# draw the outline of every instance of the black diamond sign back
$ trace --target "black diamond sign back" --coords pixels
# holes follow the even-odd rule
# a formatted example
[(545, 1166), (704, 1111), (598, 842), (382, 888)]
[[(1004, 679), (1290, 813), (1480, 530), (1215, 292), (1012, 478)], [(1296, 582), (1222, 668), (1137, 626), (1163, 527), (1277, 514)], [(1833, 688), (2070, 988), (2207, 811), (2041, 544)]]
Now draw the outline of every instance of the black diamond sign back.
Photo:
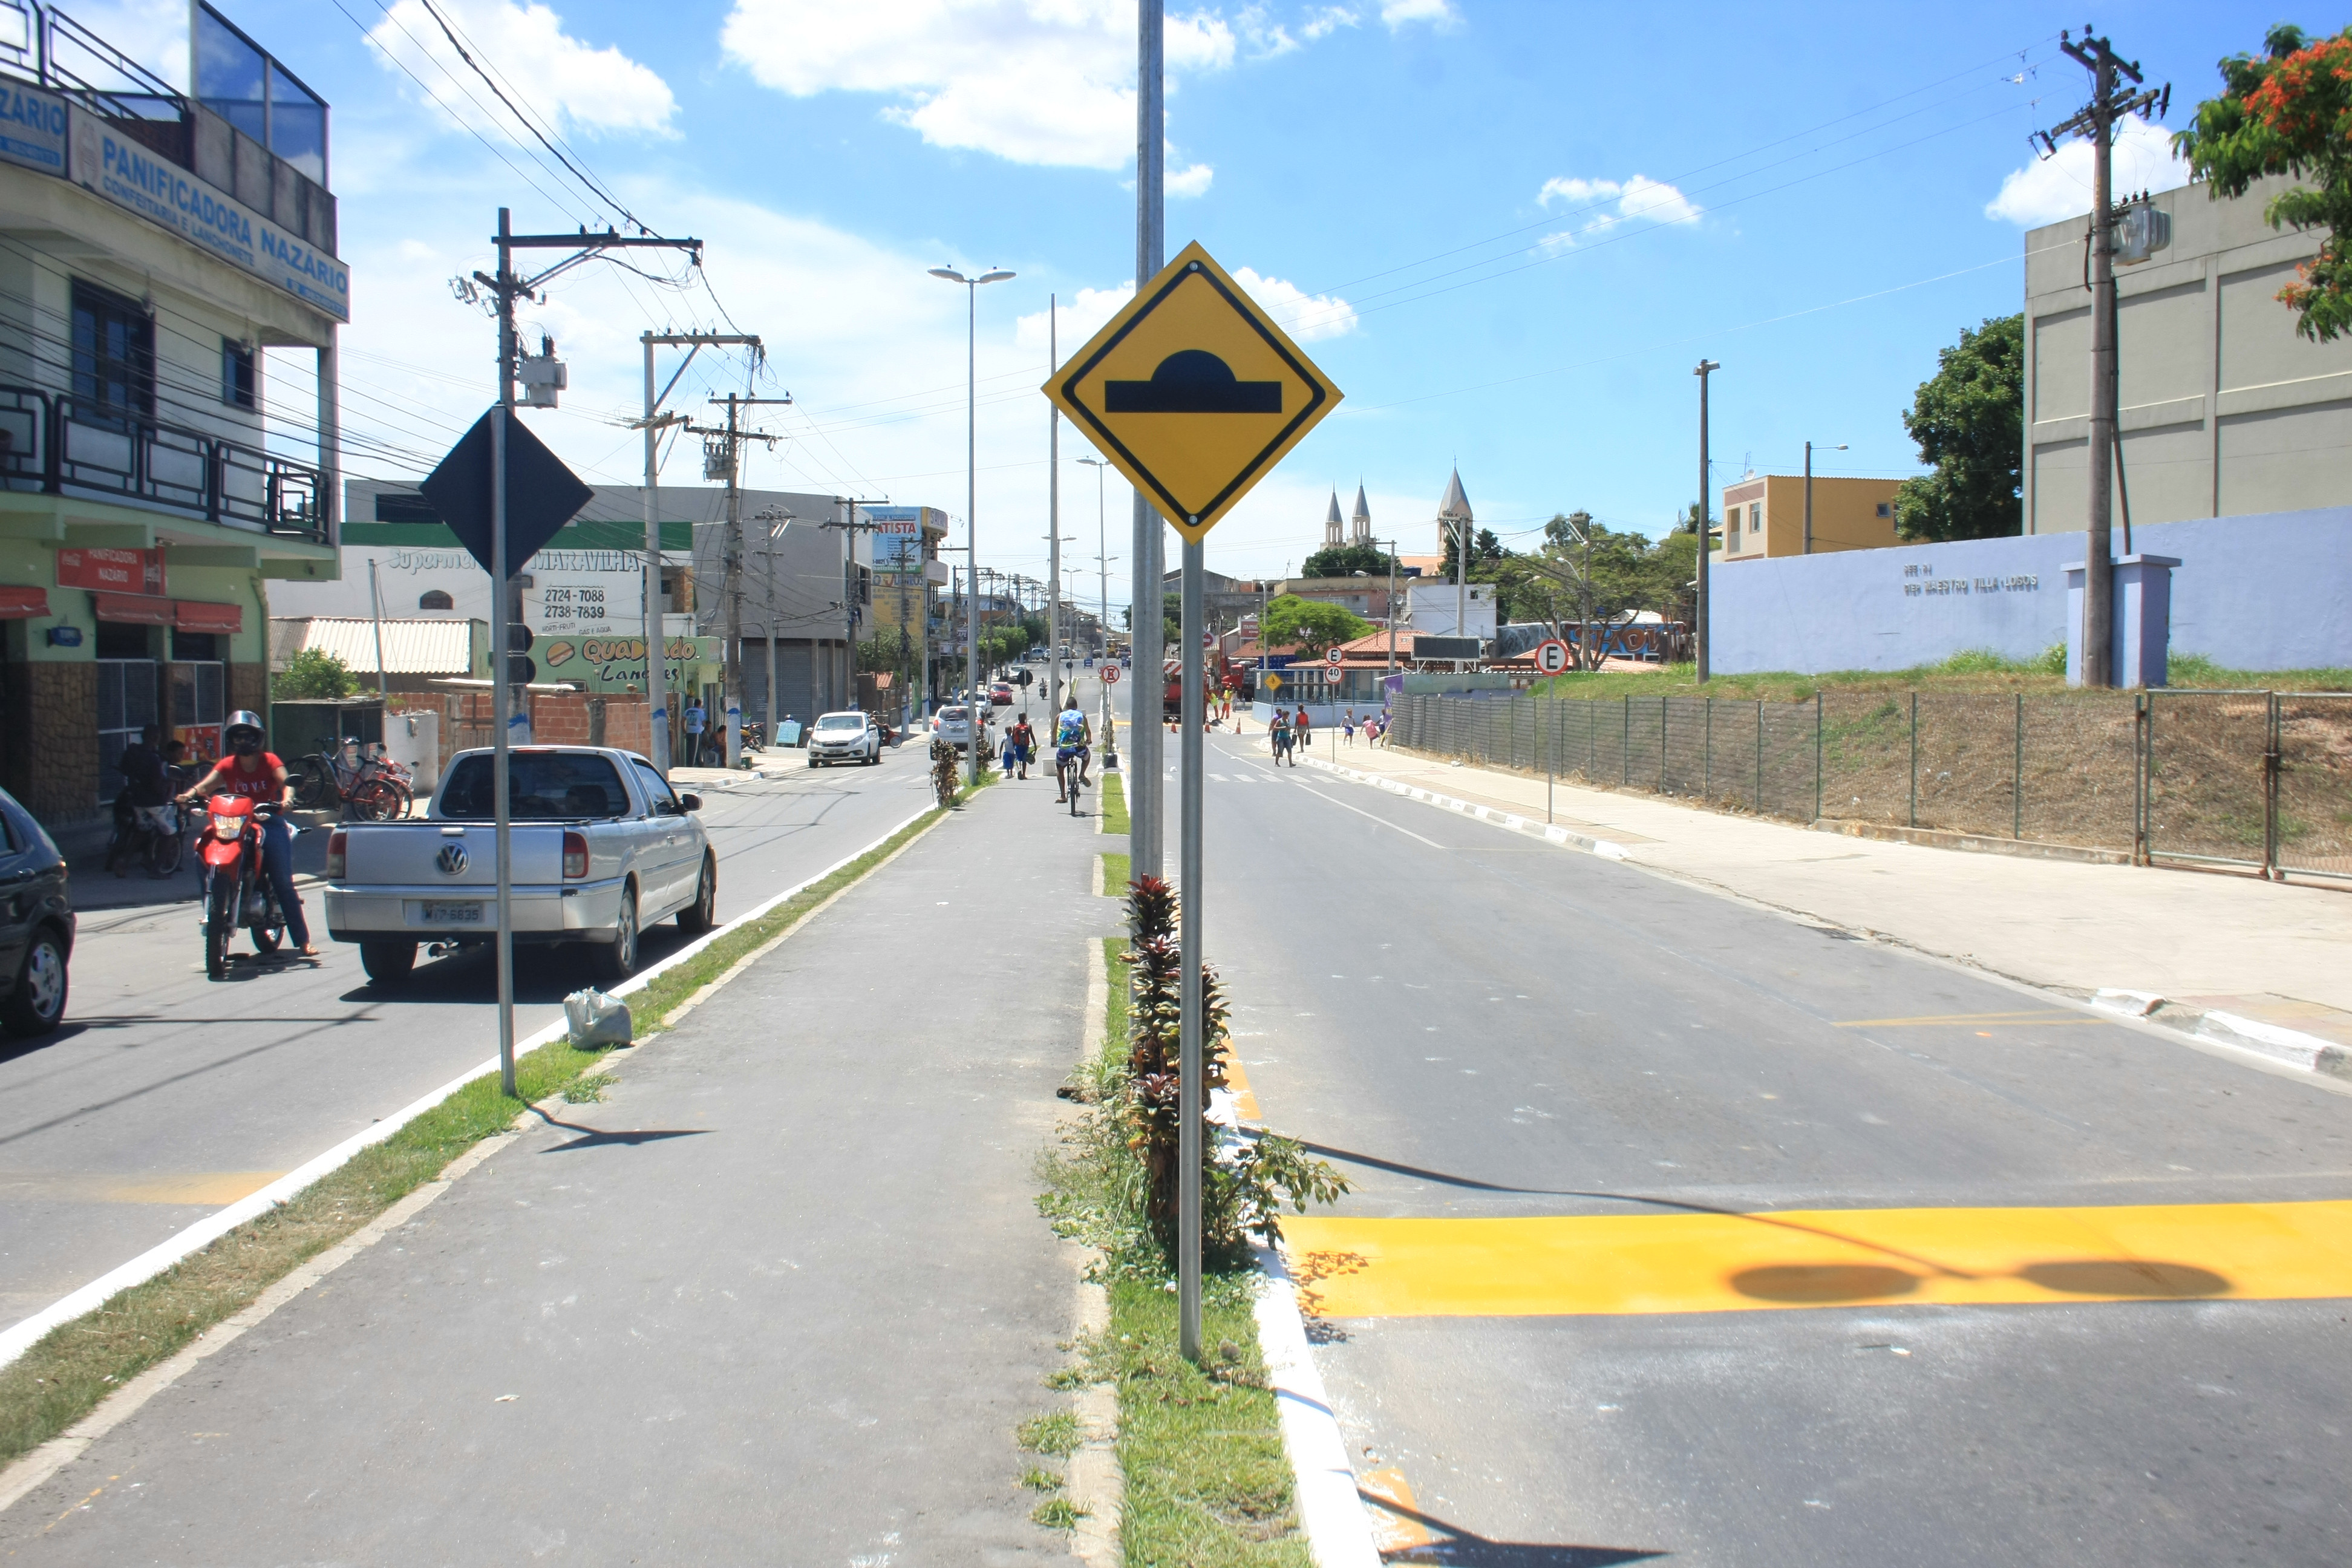
[[(507, 416), (507, 465), (506, 561), (509, 575), (516, 574), (593, 497), (593, 492), (509, 410)], [(492, 572), (493, 431), (497, 409), (484, 414), (418, 487), (449, 529), (487, 572)]]

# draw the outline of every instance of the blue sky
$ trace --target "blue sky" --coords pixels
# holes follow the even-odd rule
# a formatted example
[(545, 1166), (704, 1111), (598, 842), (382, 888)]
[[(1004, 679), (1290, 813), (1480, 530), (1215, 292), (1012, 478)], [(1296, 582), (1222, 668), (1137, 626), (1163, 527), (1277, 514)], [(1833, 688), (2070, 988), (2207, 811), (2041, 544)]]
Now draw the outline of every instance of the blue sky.
[[(1449, 465), (1457, 461), (1481, 521), (1522, 546), (1552, 511), (1582, 507), (1612, 524), (1657, 531), (1696, 492), (1696, 360), (1715, 358), (1715, 480), (1797, 468), (1802, 440), (1849, 444), (1816, 471), (1902, 476), (1916, 467), (1898, 416), (1958, 329), (2019, 308), (2022, 226), (2087, 210), (2085, 149), (2036, 167), (2025, 136), (2074, 112), (2085, 78), (2055, 47), (2075, 13), (2031, 5), (1612, 7), (1452, 0), (1191, 5), (1170, 3), (1170, 251), (1195, 237), (1255, 289), (1344, 389), (1348, 401), (1210, 539), (1213, 570), (1278, 574), (1317, 545), (1328, 488), (1369, 489), (1377, 531), (1427, 552)], [(923, 273), (939, 263), (1016, 269), (979, 297), (981, 560), (1035, 574), (1045, 561), (1046, 296), (1060, 295), (1065, 353), (1111, 310), (1132, 278), (1132, 0), (695, 0), (666, 5), (433, 0), (613, 197), (658, 231), (704, 238), (711, 292), (583, 268), (525, 319), (557, 338), (573, 389), (540, 432), (592, 479), (635, 481), (641, 329), (737, 322), (770, 345), (758, 393), (799, 400), (764, 423), (788, 439), (750, 464), (753, 484), (852, 492), (963, 511), (963, 291)], [(352, 471), (396, 478), (438, 453), (490, 395), (492, 331), (445, 280), (487, 263), (496, 206), (541, 230), (612, 216), (535, 145), (443, 41), (422, 0), (224, 0), (223, 9), (334, 104), (334, 173), (356, 316), (345, 337), (345, 422), (367, 445)], [(2257, 47), (2272, 10), (2212, 3), (2105, 8), (2095, 20), (2156, 81), (2176, 84), (2173, 127), (2215, 86), (2218, 56)], [(185, 11), (172, 0), (129, 0), (77, 14), (179, 79)], [(1096, 487), (1064, 428), (1064, 528), (1092, 582)], [(711, 357), (679, 384), (695, 398), (747, 384), (744, 364)], [(2137, 138), (2132, 184), (2176, 184), (2153, 132)], [(296, 408), (309, 396), (299, 363), (277, 364), (271, 393)], [(1124, 556), (1125, 488), (1113, 479), (1111, 553)], [(665, 475), (698, 483), (697, 454), (680, 448)]]

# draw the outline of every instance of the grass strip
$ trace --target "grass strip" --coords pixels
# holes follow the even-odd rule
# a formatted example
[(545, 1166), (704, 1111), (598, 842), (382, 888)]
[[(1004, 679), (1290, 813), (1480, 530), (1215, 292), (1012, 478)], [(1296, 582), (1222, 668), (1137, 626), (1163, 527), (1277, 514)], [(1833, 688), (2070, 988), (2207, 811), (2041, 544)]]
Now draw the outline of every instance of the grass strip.
[[(1809, 700), (1816, 691), (1959, 693), (2065, 692), (2063, 647), (2034, 658), (2015, 661), (1983, 650), (1960, 652), (1937, 664), (1891, 671), (1767, 672), (1741, 675), (1717, 674), (1702, 688), (1691, 664), (1670, 665), (1642, 672), (1609, 671), (1569, 674), (1535, 683), (1535, 695), (1613, 701), (1625, 696), (1703, 695), (1733, 700)], [(2261, 672), (2230, 669), (2200, 654), (2173, 654), (2168, 663), (2168, 683), (2175, 689), (2299, 691), (2352, 690), (2352, 668)]]
[[(1055, 1381), (1110, 1382), (1117, 1391), (1124, 1495), (1118, 1529), (1123, 1561), (1132, 1564), (1181, 1564), (1188, 1568), (1307, 1568), (1312, 1557), (1296, 1516), (1294, 1479), (1283, 1444), (1277, 1404), (1265, 1377), (1252, 1306), (1260, 1281), (1254, 1271), (1212, 1272), (1204, 1281), (1202, 1363), (1194, 1366), (1179, 1351), (1175, 1295), (1168, 1283), (1130, 1271), (1107, 1279), (1109, 1324), (1077, 1346), (1078, 1363)], [(1043, 1204), (1063, 1233), (1102, 1238), (1132, 1223), (1131, 1155), (1095, 1122), (1040, 1163), (1048, 1190)], [(1094, 1094), (1128, 1050), (1129, 998), (1125, 937), (1101, 938), (1108, 975), (1103, 1056), (1079, 1075)], [(1039, 1522), (1066, 1523), (1040, 1504)], [(1023, 1428), (1024, 1445), (1037, 1433)]]
[(1102, 832), (1106, 835), (1128, 835), (1130, 831), (1130, 823), (1127, 804), (1124, 799), (1123, 778), (1118, 773), (1107, 773), (1102, 776), (1098, 808), (1102, 816)]
[(1125, 898), (1131, 875), (1131, 858), (1127, 854), (1106, 853), (1101, 857), (1104, 863), (1104, 895), (1114, 898)]
[[(478, 1079), (290, 1199), (149, 1280), (118, 1293), (91, 1311), (54, 1330), (0, 1372), (0, 1467), (70, 1428), (110, 1393), (249, 1305), (280, 1278), (352, 1234), (439, 1173), (479, 1140), (509, 1129), (530, 1104), (571, 1089), (608, 1058), (604, 1050), (578, 1050), (560, 1039), (516, 1059), (517, 1098), (503, 1096), (495, 1075)], [(942, 815), (936, 807), (877, 846), (669, 970), (627, 998), (642, 1041), (659, 1032), (671, 1011), (736, 963), (871, 869)]]

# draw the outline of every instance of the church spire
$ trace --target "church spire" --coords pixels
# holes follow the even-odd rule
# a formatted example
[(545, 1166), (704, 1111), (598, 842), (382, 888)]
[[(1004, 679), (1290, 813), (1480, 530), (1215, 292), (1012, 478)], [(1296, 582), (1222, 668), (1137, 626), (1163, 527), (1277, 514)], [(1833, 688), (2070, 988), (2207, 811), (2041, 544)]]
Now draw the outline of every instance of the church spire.
[(1458, 465), (1453, 471), (1438, 515), (1440, 550), (1444, 551), (1449, 529), (1459, 527), (1466, 541), (1473, 517), (1472, 510), (1459, 477)]
[(1352, 542), (1359, 544), (1370, 543), (1371, 537), (1371, 522), (1365, 491), (1360, 479), (1358, 493), (1355, 500), (1351, 528)]
[(1325, 525), (1324, 543), (1326, 547), (1338, 547), (1343, 544), (1343, 522), (1335, 488), (1331, 493)]

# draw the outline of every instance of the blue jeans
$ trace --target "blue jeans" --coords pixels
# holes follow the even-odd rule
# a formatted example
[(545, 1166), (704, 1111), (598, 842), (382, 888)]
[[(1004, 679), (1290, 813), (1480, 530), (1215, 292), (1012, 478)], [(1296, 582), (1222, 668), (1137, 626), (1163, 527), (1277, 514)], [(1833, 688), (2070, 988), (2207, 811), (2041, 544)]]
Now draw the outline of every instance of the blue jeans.
[(295, 889), (291, 863), (292, 829), (282, 816), (273, 816), (263, 826), (263, 866), (284, 918), (289, 941), (298, 947), (310, 945), (310, 938), (299, 897)]

